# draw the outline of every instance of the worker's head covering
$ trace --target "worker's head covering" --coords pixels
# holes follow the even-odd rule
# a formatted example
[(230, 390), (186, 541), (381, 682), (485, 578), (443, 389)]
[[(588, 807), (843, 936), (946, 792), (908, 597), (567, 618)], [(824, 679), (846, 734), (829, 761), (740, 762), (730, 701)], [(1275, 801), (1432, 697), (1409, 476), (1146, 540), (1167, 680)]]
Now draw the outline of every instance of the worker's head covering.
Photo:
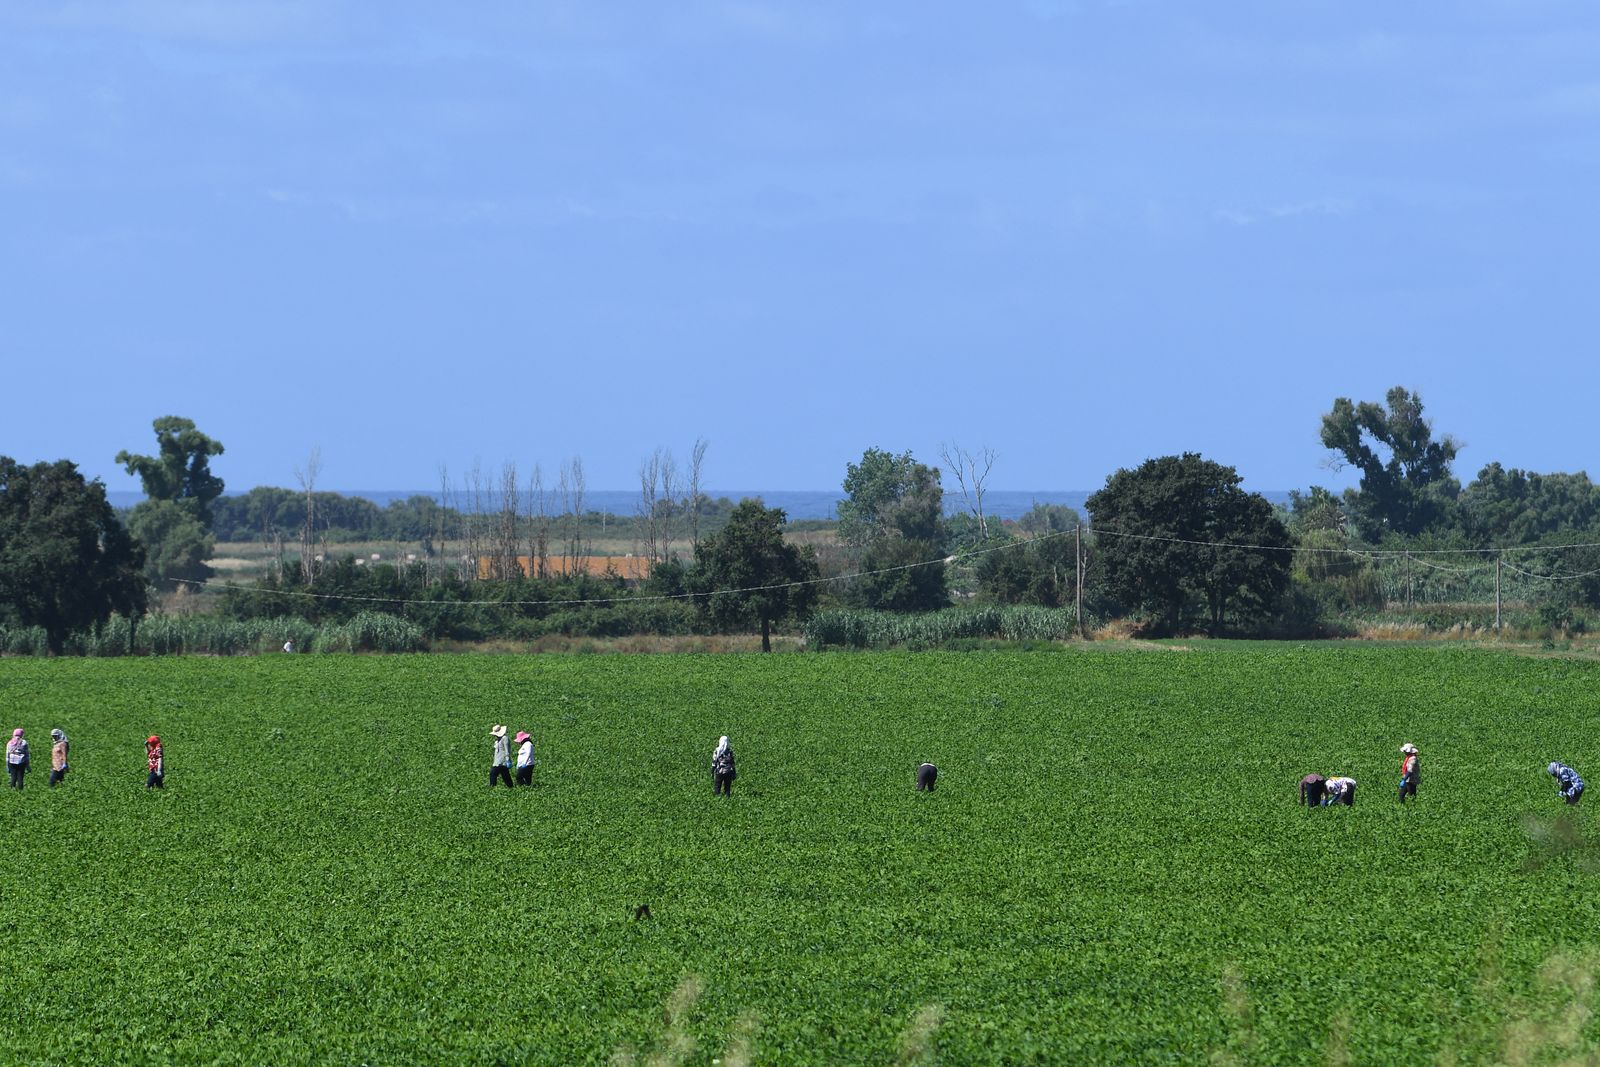
[(714, 752), (714, 758), (721, 755), (730, 748), (728, 735), (724, 735), (720, 737), (717, 747)]
[(51, 736), (54, 741), (61, 741), (66, 739), (66, 736), (62, 730), (57, 728), (51, 730)]
[(497, 738), (504, 738), (507, 732), (507, 727), (502, 724), (496, 724), (490, 728), (491, 735)]
[(1552, 762), (1547, 766), (1547, 771), (1550, 775), (1554, 776), (1559, 774), (1560, 765), (1556, 762)]
[(19, 727), (14, 729), (13, 734), (13, 738), (20, 738), (24, 736), (24, 732), (23, 728)]
[(1404, 754), (1415, 754), (1417, 751), (1416, 745), (1410, 743), (1402, 744), (1400, 751)]
[(151, 735), (146, 742), (147, 747), (156, 746), (161, 743), (158, 735)]
[(531, 735), (525, 731), (520, 731), (515, 736), (514, 740), (518, 743), (531, 739)]

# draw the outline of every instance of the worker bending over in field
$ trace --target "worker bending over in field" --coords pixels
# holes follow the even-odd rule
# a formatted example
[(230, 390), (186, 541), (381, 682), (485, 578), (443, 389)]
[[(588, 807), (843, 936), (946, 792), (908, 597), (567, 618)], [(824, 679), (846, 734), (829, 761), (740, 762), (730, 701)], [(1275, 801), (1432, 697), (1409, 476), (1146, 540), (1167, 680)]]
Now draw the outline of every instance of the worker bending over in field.
[(68, 758), (70, 743), (63, 730), (56, 728), (51, 731), (52, 743), (52, 770), (47, 784), (52, 788), (62, 781), (69, 769)]
[(714, 795), (731, 795), (731, 786), (737, 775), (734, 755), (731, 749), (728, 736), (722, 735), (712, 756), (711, 767), (714, 783)]
[(517, 755), (516, 768), (516, 785), (532, 787), (532, 779), (535, 763), (533, 742), (530, 734), (525, 731), (520, 731), (514, 739), (519, 746)]
[(1398, 800), (1403, 803), (1408, 796), (1416, 797), (1419, 774), (1419, 766), (1418, 751), (1415, 745), (1406, 742), (1401, 748), (1400, 774)]
[(1325, 784), (1322, 805), (1325, 806), (1343, 803), (1346, 806), (1353, 806), (1355, 794), (1356, 781), (1352, 778), (1347, 776), (1336, 776), (1328, 779)]
[(917, 790), (930, 792), (934, 791), (937, 777), (937, 769), (935, 765), (929, 762), (924, 762), (919, 767), (917, 773)]
[(511, 759), (508, 743), (506, 739), (507, 727), (501, 723), (491, 727), (490, 733), (494, 740), (491, 769), (489, 775), (489, 783), (491, 790), (499, 780), (503, 778), (506, 788), (512, 788)]
[(1321, 775), (1313, 773), (1303, 777), (1299, 786), (1299, 803), (1309, 807), (1317, 807), (1321, 805), (1325, 789), (1326, 779)]
[(31, 765), (29, 746), (24, 736), (24, 729), (20, 727), (14, 729), (12, 737), (6, 745), (6, 760), (10, 787), (19, 790), (24, 788), (25, 776)]
[(1559, 794), (1570, 806), (1579, 803), (1584, 790), (1584, 783), (1580, 776), (1571, 768), (1560, 762), (1551, 762), (1547, 768), (1548, 773), (1557, 779)]
[(164, 752), (162, 743), (158, 735), (152, 735), (146, 740), (148, 773), (147, 780), (147, 789), (164, 789)]

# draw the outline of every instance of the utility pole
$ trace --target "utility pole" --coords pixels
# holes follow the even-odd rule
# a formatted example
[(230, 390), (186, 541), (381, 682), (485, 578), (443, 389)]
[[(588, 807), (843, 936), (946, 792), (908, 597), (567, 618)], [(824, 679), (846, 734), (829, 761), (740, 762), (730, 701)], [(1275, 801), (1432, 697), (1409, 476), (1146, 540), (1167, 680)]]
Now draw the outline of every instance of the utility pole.
[(1084, 567), (1081, 542), (1081, 522), (1075, 528), (1075, 551), (1076, 573), (1075, 591), (1076, 597), (1076, 617), (1079, 640), (1085, 639), (1085, 630), (1082, 611), (1082, 589), (1084, 573)]
[(1502, 554), (1497, 551), (1496, 559), (1495, 582), (1495, 630), (1498, 637), (1501, 631), (1501, 568)]
[(1411, 555), (1408, 549), (1405, 554), (1406, 600), (1406, 606), (1409, 611), (1412, 606), (1413, 589), (1412, 580)]

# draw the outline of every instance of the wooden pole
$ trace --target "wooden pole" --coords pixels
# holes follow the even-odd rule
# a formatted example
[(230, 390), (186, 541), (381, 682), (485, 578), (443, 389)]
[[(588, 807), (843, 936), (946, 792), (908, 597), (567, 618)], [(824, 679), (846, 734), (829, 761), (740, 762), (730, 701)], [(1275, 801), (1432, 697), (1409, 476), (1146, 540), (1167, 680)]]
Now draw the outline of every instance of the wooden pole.
[(1405, 555), (1406, 597), (1406, 606), (1408, 610), (1412, 607), (1413, 589), (1412, 580), (1411, 556), (1408, 550)]
[(1075, 527), (1075, 546), (1076, 580), (1075, 586), (1076, 602), (1076, 617), (1079, 640), (1086, 638), (1082, 610), (1082, 589), (1084, 573), (1084, 567), (1081, 542), (1081, 523)]
[(1502, 604), (1501, 589), (1501, 554), (1497, 551), (1495, 578), (1495, 631), (1498, 636), (1501, 629), (1501, 608)]

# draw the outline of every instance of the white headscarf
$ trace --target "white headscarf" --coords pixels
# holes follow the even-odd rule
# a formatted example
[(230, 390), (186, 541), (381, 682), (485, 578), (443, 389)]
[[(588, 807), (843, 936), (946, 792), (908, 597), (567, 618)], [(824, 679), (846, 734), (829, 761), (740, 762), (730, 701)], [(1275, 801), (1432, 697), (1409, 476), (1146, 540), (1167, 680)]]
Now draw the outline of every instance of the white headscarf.
[(713, 755), (714, 760), (720, 756), (729, 749), (729, 739), (727, 735), (723, 735), (720, 739)]

